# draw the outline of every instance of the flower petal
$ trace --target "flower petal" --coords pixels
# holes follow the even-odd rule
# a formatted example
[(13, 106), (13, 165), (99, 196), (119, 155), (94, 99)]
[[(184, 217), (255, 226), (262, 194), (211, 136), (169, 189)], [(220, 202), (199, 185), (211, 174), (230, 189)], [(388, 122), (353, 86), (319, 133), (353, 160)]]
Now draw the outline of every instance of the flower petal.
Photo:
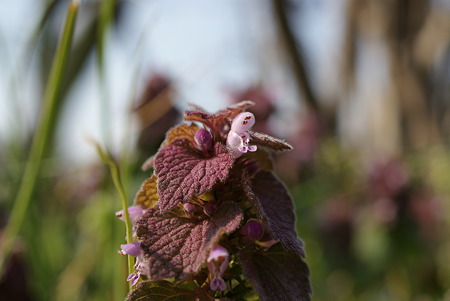
[(127, 280), (127, 281), (131, 281), (131, 285), (134, 286), (138, 281), (140, 277), (140, 273), (139, 272), (137, 273), (132, 273), (128, 275)]
[[(128, 206), (128, 211), (129, 217), (131, 222), (134, 223), (145, 213), (145, 210), (138, 206), (130, 206), (129, 208)], [(121, 211), (116, 212), (116, 216), (121, 220), (124, 221), (124, 214), (123, 210), (119, 210)]]
[(231, 130), (239, 134), (248, 131), (255, 123), (255, 117), (252, 113), (248, 112), (243, 112), (236, 116), (233, 121), (231, 126)]
[(121, 247), (122, 251), (127, 254), (132, 256), (135, 257), (139, 256), (142, 250), (140, 246), (140, 242), (135, 242), (127, 244), (122, 244)]
[(224, 280), (220, 277), (215, 277), (211, 280), (210, 285), (210, 289), (214, 291), (221, 290), (221, 291), (225, 291), (227, 288), (227, 286)]

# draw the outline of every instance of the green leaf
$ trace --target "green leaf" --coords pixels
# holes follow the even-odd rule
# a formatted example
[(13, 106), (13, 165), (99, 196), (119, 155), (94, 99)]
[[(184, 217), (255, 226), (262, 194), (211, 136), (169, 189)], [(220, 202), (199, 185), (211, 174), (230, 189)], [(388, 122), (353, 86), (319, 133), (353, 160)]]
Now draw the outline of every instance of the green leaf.
[(195, 300), (202, 301), (213, 300), (207, 293), (204, 289), (198, 289), (194, 291), (190, 291), (180, 287), (173, 283), (166, 281), (145, 281), (140, 283), (139, 283), (135, 289), (129, 293), (125, 300), (126, 301), (191, 301)]

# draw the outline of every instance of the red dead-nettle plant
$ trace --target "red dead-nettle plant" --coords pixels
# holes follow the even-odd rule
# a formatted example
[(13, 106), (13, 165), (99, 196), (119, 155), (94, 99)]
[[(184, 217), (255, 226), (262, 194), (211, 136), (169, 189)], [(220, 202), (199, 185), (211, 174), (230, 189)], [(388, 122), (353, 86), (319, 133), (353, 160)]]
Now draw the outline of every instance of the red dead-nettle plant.
[(254, 104), (248, 100), (214, 114), (210, 114), (197, 107), (184, 113), (186, 123), (170, 130), (157, 153), (144, 164), (146, 169), (153, 168), (153, 174), (143, 184), (135, 199), (134, 205), (128, 209), (133, 225), (133, 235), (135, 242), (123, 245), (121, 253), (136, 257), (135, 272), (127, 276), (134, 288), (128, 295), (127, 300), (158, 300), (163, 297), (172, 300), (244, 300), (256, 292), (261, 300), (310, 300), (309, 271), (304, 259), (303, 243), (296, 233), (293, 203), (285, 187), (273, 173), (271, 156), (277, 152), (291, 150), (291, 146), (284, 141), (264, 134), (250, 131), (255, 121), (254, 114), (245, 111)]

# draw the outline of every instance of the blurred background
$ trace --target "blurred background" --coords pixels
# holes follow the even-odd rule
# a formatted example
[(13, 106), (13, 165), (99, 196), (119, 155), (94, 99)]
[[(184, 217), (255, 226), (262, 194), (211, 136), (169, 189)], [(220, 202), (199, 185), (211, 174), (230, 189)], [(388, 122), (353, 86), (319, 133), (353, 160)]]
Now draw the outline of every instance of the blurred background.
[[(450, 0), (127, 0), (82, 0), (80, 6), (67, 68), (63, 74), (43, 159), (33, 194), (4, 276), (0, 281), (0, 300), (123, 300), (126, 293), (126, 259), (116, 254), (125, 236), (124, 224), (113, 216), (122, 207), (110, 176), (89, 140), (94, 139), (107, 148), (119, 165), (130, 203), (148, 173), (140, 170), (141, 164), (156, 151), (168, 128), (182, 121), (182, 113), (191, 102), (213, 112), (233, 103), (248, 99), (255, 102), (256, 130), (287, 139), (296, 149), (276, 157), (276, 172), (288, 185), (296, 204), (298, 232), (305, 242), (315, 300), (412, 300), (417, 301), (450, 300)], [(19, 0), (0, 2), (0, 228), (4, 229), (10, 218), (37, 125), (45, 109), (42, 105), (50, 68), (69, 2), (64, 0)]]

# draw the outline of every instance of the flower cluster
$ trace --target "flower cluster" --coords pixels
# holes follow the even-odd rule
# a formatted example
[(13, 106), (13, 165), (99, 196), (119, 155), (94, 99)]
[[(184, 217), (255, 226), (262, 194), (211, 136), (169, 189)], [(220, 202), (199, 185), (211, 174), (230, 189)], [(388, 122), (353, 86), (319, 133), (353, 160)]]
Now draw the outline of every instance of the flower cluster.
[[(129, 275), (128, 279), (135, 287), (126, 300), (137, 300), (141, 296), (156, 293), (156, 288), (166, 287), (167, 294), (175, 293), (196, 300), (209, 300), (213, 298), (234, 298), (240, 294), (256, 292), (261, 300), (310, 300), (309, 272), (304, 260), (303, 242), (296, 236), (295, 219), (292, 201), (286, 189), (273, 173), (272, 157), (274, 153), (292, 149), (285, 141), (264, 134), (250, 131), (255, 122), (254, 114), (245, 111), (254, 103), (245, 101), (211, 115), (199, 108), (185, 112), (185, 123), (170, 130), (156, 155), (145, 162), (145, 169), (153, 168), (153, 173), (143, 184), (128, 212), (133, 225), (134, 242), (122, 245), (119, 253), (131, 255), (136, 258), (135, 272)], [(123, 211), (116, 214), (121, 219)], [(271, 262), (278, 262), (276, 267)]]

